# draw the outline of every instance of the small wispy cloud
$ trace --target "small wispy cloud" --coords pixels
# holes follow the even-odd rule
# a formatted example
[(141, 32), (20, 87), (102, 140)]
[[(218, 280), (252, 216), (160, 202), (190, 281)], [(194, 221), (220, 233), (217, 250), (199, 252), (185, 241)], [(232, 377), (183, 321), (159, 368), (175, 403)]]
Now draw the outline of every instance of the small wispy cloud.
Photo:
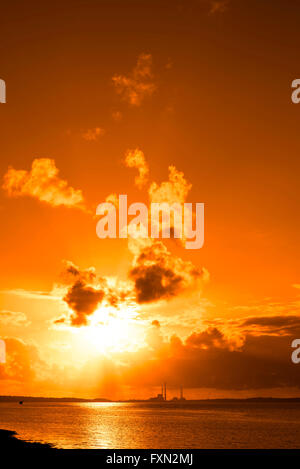
[(143, 53), (138, 56), (137, 63), (132, 72), (127, 75), (114, 75), (112, 78), (116, 91), (121, 97), (125, 101), (134, 106), (140, 106), (145, 98), (152, 95), (156, 88), (156, 86), (153, 80), (152, 63), (152, 55)]
[(135, 183), (137, 187), (142, 188), (145, 184), (147, 182), (149, 170), (144, 154), (140, 149), (136, 149), (134, 150), (127, 150), (125, 157), (125, 163), (127, 167), (134, 168), (138, 169), (138, 176), (135, 177)]
[(212, 15), (220, 13), (222, 13), (227, 10), (228, 4), (228, 0), (213, 0), (211, 1), (210, 2), (210, 14)]
[(113, 111), (112, 113), (112, 117), (115, 122), (121, 122), (123, 117), (122, 113), (119, 111)]
[(105, 202), (110, 203), (112, 203), (117, 209), (119, 206), (119, 201), (118, 197), (116, 193), (112, 193), (110, 194), (106, 197)]
[(19, 326), (26, 327), (30, 325), (30, 321), (28, 321), (28, 319), (25, 313), (21, 312), (4, 311), (0, 311), (0, 322), (2, 325), (11, 326)]
[(21, 289), (12, 289), (10, 290), (1, 290), (0, 292), (1, 294), (12, 295), (20, 297), (27, 299), (42, 300), (49, 300), (58, 301), (62, 298), (60, 296), (54, 292), (33, 291)]
[(99, 127), (95, 127), (95, 128), (88, 129), (84, 131), (83, 131), (81, 135), (83, 139), (90, 142), (95, 141), (96, 141), (105, 134), (105, 130), (104, 129)]

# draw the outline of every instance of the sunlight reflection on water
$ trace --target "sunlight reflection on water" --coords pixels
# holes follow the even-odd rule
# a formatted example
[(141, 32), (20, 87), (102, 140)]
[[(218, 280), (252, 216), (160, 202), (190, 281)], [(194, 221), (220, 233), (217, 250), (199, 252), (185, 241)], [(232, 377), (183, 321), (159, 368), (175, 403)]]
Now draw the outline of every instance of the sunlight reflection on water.
[(35, 403), (25, 402), (22, 407), (15, 403), (0, 403), (0, 428), (17, 431), (20, 437), (29, 441), (48, 442), (62, 448), (212, 448), (283, 448), (300, 446), (300, 403), (237, 403), (197, 404), (191, 403), (173, 405), (153, 403)]

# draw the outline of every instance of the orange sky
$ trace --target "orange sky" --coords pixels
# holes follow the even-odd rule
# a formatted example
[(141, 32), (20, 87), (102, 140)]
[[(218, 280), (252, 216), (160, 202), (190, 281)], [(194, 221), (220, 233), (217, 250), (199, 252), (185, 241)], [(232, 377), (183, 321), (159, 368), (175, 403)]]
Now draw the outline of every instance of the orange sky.
[[(0, 77), (7, 82), (7, 104), (0, 104), (1, 174), (0, 206), (2, 223), (0, 251), (0, 336), (7, 341), (8, 362), (0, 367), (0, 394), (64, 395), (122, 397), (148, 397), (158, 390), (162, 380), (167, 380), (172, 395), (182, 383), (188, 397), (234, 395), (298, 395), (299, 372), (290, 360), (292, 340), (300, 336), (299, 308), (299, 146), (298, 129), (300, 106), (291, 103), (291, 81), (299, 76), (297, 61), (300, 6), (295, 2), (287, 8), (286, 2), (185, 0), (155, 1), (87, 1), (28, 3), (15, 7), (7, 5), (2, 8)], [(149, 287), (150, 270), (137, 258), (127, 240), (100, 240), (96, 235), (95, 207), (110, 194), (127, 194), (129, 202), (149, 202), (149, 185), (167, 183), (171, 164), (192, 187), (185, 201), (205, 203), (205, 245), (199, 251), (189, 251), (172, 241), (152, 247), (155, 267), (160, 269), (146, 301), (138, 286)], [(125, 166), (126, 152), (137, 149), (143, 152), (149, 172), (145, 184), (135, 185), (136, 169)], [(180, 278), (179, 287), (158, 293), (167, 268)], [(190, 274), (189, 261), (200, 272), (196, 279)], [(93, 278), (86, 273), (93, 266)]]

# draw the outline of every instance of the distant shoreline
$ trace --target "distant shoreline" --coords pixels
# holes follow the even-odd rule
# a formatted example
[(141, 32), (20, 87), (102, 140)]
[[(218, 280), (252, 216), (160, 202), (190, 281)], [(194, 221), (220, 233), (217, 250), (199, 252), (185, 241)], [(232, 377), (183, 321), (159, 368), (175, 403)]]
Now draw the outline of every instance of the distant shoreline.
[(48, 402), (91, 403), (103, 402), (112, 403), (132, 403), (136, 402), (155, 403), (165, 404), (168, 403), (177, 403), (183, 404), (187, 403), (224, 402), (300, 402), (300, 397), (283, 398), (273, 397), (234, 398), (193, 399), (189, 400), (187, 399), (183, 401), (177, 400), (157, 401), (149, 399), (140, 399), (118, 400), (111, 400), (104, 398), (87, 399), (81, 398), (61, 397), (63, 398), (45, 397), (19, 396), (0, 396), (0, 402), (16, 402), (20, 403), (33, 402)]

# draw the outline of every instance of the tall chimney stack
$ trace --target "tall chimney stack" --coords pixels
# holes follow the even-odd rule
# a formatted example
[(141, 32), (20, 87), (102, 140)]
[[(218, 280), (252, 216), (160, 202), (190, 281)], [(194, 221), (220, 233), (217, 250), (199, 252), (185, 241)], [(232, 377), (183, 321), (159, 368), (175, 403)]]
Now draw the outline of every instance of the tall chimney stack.
[(166, 401), (167, 400), (166, 393), (166, 383), (164, 383), (164, 400)]

